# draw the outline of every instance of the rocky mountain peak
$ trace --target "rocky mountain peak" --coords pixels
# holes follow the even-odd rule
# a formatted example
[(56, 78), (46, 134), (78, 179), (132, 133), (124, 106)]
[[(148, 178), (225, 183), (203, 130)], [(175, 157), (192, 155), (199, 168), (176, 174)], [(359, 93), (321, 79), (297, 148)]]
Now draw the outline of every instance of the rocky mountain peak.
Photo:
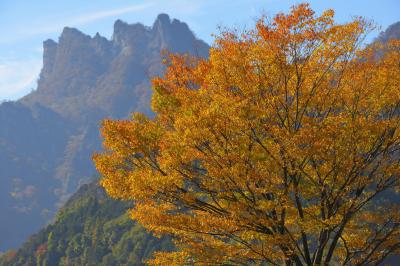
[[(23, 98), (22, 102), (29, 104), (39, 103), (59, 113), (63, 116), (75, 119), (83, 119), (91, 108), (101, 109), (106, 113), (126, 114), (134, 103), (121, 95), (125, 95), (129, 92), (136, 95), (134, 87), (151, 87), (147, 80), (152, 76), (161, 74), (162, 69), (160, 53), (163, 49), (176, 53), (189, 53), (205, 57), (208, 55), (208, 44), (198, 40), (186, 24), (176, 19), (171, 20), (167, 14), (159, 14), (151, 28), (140, 23), (130, 24), (118, 19), (114, 24), (114, 30), (111, 41), (97, 33), (92, 37), (74, 28), (65, 27), (62, 32), (57, 43), (51, 39), (44, 42), (43, 66), (39, 81), (37, 90)], [(150, 90), (139, 94), (144, 95), (148, 102)]]
[(83, 33), (77, 29), (75, 28), (68, 27), (64, 27), (59, 39), (60, 44), (61, 42), (80, 41), (86, 41), (90, 40), (90, 36)]
[(55, 48), (57, 47), (57, 43), (53, 40), (51, 39), (49, 39), (45, 41), (44, 40), (43, 45), (44, 49), (50, 49)]
[(146, 27), (142, 24), (141, 23), (129, 24), (121, 20), (117, 20), (114, 24), (114, 30), (112, 40), (114, 44), (122, 47), (131, 46), (135, 43), (135, 40), (147, 39), (146, 36), (147, 31)]
[(195, 43), (196, 39), (193, 33), (189, 28), (186, 23), (180, 21), (176, 19), (171, 20), (167, 14), (159, 14), (153, 25), (152, 30), (153, 37), (159, 44), (163, 49), (167, 49), (172, 46), (175, 50), (173, 51), (182, 53), (187, 52), (184, 47), (181, 46), (181, 43), (184, 42)]
[(54, 41), (50, 39), (49, 39), (43, 42), (43, 68), (41, 74), (41, 78), (45, 78), (49, 76), (51, 74), (55, 60), (57, 51), (57, 48), (58, 44)]
[(154, 28), (161, 26), (169, 26), (171, 24), (171, 20), (168, 14), (162, 13), (158, 15), (153, 25), (153, 29)]
[(102, 53), (105, 51), (100, 51), (109, 48), (109, 42), (107, 38), (103, 37), (97, 32), (94, 37), (89, 36), (74, 28), (65, 27), (62, 32), (59, 38), (58, 49), (57, 49), (59, 54), (59, 50), (63, 50), (68, 53), (73, 52), (81, 53), (84, 52), (89, 52), (85, 49), (93, 49), (94, 52), (98, 52)]

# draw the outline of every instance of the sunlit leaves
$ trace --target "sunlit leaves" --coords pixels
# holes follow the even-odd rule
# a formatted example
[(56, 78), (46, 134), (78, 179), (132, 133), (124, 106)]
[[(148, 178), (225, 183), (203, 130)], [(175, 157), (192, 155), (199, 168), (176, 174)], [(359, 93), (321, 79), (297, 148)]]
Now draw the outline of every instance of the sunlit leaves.
[(152, 263), (163, 265), (167, 263), (184, 264), (292, 264), (319, 265), (333, 263), (353, 265), (379, 262), (389, 254), (399, 250), (399, 211), (384, 212), (380, 206), (389, 202), (395, 206), (399, 186), (400, 112), (399, 41), (362, 47), (362, 42), (372, 26), (360, 17), (347, 24), (334, 24), (333, 11), (329, 10), (318, 16), (305, 4), (294, 6), (289, 14), (279, 14), (272, 20), (261, 18), (254, 29), (240, 34), (228, 31), (220, 34), (210, 52), (209, 61), (188, 56), (171, 55), (165, 61), (167, 68), (164, 78), (153, 79), (154, 92), (152, 106), (157, 115), (153, 120), (137, 114), (129, 121), (104, 121), (103, 131), (105, 152), (95, 156), (96, 167), (104, 177), (103, 185), (113, 197), (136, 200), (131, 216), (157, 234), (169, 234), (175, 237), (179, 250), (170, 254), (160, 253)]

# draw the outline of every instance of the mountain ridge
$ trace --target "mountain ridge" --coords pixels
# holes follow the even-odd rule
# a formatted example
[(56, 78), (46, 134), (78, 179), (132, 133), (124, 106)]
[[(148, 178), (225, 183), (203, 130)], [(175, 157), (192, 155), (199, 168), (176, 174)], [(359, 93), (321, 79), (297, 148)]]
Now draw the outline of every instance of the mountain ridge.
[(43, 42), (43, 67), (39, 77), (37, 89), (15, 102), (7, 102), (0, 105), (0, 118), (3, 123), (0, 129), (0, 197), (0, 212), (5, 213), (0, 218), (0, 251), (18, 247), (28, 236), (49, 222), (56, 212), (81, 185), (89, 182), (97, 175), (91, 159), (93, 152), (101, 150), (101, 140), (99, 132), (100, 121), (107, 117), (120, 119), (128, 117), (131, 112), (139, 111), (151, 115), (150, 103), (151, 91), (150, 77), (163, 74), (161, 52), (165, 49), (175, 53), (188, 53), (207, 57), (209, 46), (204, 42), (198, 39), (185, 23), (161, 13), (150, 27), (139, 23), (129, 24), (118, 19), (114, 24), (114, 32), (112, 38), (108, 39), (98, 34), (90, 36), (74, 28), (65, 27), (57, 41), (49, 39)]
[[(105, 87), (103, 83), (105, 79), (111, 78), (106, 74), (111, 73), (124, 81), (138, 85), (143, 80), (135, 80), (132, 76), (126, 75), (125, 71), (142, 71), (147, 68), (148, 73), (140, 73), (148, 79), (153, 76), (160, 75), (162, 71), (160, 51), (166, 49), (174, 53), (190, 53), (204, 57), (208, 55), (208, 46), (205, 42), (198, 40), (186, 24), (176, 19), (171, 20), (167, 14), (159, 14), (152, 27), (145, 26), (141, 23), (129, 24), (120, 20), (115, 21), (112, 38), (109, 40), (97, 33), (93, 38), (74, 28), (65, 27), (62, 32), (58, 41), (48, 40), (44, 42), (43, 67), (38, 83), (38, 89), (23, 97), (20, 101), (27, 105), (38, 103), (47, 107), (73, 120), (82, 119), (82, 114), (91, 108), (100, 108), (102, 112), (108, 115), (125, 116), (131, 107), (125, 103), (123, 109), (113, 113), (113, 106), (109, 106), (109, 97), (117, 97), (123, 88), (115, 80), (113, 84), (116, 88)], [(70, 101), (75, 102), (75, 111), (68, 107)], [(65, 84), (72, 78), (79, 84)], [(151, 87), (148, 82), (145, 87)], [(140, 108), (149, 108), (142, 105)]]

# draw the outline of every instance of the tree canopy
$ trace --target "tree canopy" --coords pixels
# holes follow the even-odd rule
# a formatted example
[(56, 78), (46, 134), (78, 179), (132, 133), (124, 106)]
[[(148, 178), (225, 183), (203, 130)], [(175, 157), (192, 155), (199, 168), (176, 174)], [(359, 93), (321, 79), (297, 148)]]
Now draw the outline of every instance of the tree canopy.
[(102, 129), (105, 151), (94, 156), (97, 169), (103, 175), (102, 184), (111, 197), (135, 201), (130, 216), (158, 235), (172, 235), (179, 249), (171, 252), (159, 252), (150, 264), (169, 265), (193, 264), (199, 265), (323, 265), (331, 263), (346, 265), (380, 264), (388, 256), (400, 250), (400, 217), (398, 196), (400, 168), (400, 116), (400, 41), (391, 41), (386, 44), (363, 45), (365, 37), (374, 25), (359, 17), (346, 24), (335, 23), (332, 9), (318, 15), (306, 3), (293, 7), (288, 14), (278, 14), (273, 18), (261, 17), (254, 29), (241, 32), (230, 30), (224, 31), (216, 38), (208, 60), (179, 55), (170, 55), (165, 59), (166, 75), (154, 79), (152, 105), (156, 116), (152, 119), (137, 113), (128, 120), (104, 120)]

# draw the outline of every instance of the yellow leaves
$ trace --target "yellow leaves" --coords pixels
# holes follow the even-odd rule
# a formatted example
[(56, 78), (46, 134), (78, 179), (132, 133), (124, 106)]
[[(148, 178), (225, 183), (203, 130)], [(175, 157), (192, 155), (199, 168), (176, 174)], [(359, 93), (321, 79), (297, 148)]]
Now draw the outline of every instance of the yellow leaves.
[[(169, 234), (175, 238), (180, 251), (160, 254), (151, 263), (156, 265), (179, 264), (257, 263), (274, 262), (280, 264), (297, 259), (303, 262), (306, 257), (306, 245), (315, 252), (320, 248), (327, 254), (328, 245), (320, 243), (334, 243), (334, 235), (343, 232), (334, 251), (335, 262), (342, 262), (347, 255), (371, 242), (376, 228), (385, 223), (392, 226), (400, 217), (396, 212), (387, 213), (373, 209), (374, 195), (399, 188), (400, 165), (395, 156), (400, 143), (400, 118), (396, 112), (400, 99), (399, 41), (363, 49), (359, 42), (371, 26), (361, 18), (346, 24), (334, 24), (332, 9), (317, 17), (307, 3), (293, 7), (289, 14), (279, 14), (271, 21), (262, 18), (253, 30), (240, 35), (235, 32), (223, 32), (211, 50), (209, 61), (185, 56), (171, 55), (164, 60), (167, 67), (165, 75), (154, 79), (152, 105), (157, 117), (153, 119), (135, 113), (130, 120), (104, 120), (102, 131), (106, 151), (93, 157), (97, 168), (103, 176), (102, 184), (110, 195), (117, 198), (134, 200), (136, 204), (131, 213), (133, 218), (158, 235)], [(397, 227), (384, 246), (400, 242), (399, 233)]]

